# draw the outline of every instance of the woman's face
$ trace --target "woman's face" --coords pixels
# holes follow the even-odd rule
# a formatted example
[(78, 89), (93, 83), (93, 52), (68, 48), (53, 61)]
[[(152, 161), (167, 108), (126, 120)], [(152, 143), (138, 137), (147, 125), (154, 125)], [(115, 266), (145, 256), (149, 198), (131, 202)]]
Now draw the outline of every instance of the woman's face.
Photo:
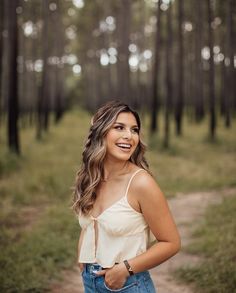
[(121, 160), (129, 160), (131, 156), (134, 152), (139, 142), (139, 128), (135, 117), (132, 113), (128, 112), (121, 112), (117, 117), (116, 121), (108, 132), (105, 138), (107, 149), (106, 157)]

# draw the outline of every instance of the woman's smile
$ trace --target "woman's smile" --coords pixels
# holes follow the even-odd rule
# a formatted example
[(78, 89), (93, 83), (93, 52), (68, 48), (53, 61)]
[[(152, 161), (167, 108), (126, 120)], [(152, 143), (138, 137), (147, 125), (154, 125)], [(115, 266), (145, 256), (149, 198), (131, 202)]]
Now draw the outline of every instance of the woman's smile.
[(117, 143), (116, 145), (123, 151), (128, 151), (128, 153), (131, 149), (132, 145), (128, 143)]
[[(139, 130), (136, 119), (132, 113), (128, 112), (123, 112), (118, 115), (116, 120), (113, 126), (108, 132), (106, 136), (107, 157), (115, 157), (116, 159), (129, 160), (136, 148), (139, 142)], [(119, 152), (116, 151), (119, 149)]]

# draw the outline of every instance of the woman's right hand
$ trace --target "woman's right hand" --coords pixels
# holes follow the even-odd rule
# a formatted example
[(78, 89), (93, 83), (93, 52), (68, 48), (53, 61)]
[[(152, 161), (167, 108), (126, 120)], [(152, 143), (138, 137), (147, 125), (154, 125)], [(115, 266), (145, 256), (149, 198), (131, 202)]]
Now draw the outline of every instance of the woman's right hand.
[(79, 268), (81, 273), (83, 272), (84, 268), (84, 263), (82, 263), (78, 262), (77, 264)]

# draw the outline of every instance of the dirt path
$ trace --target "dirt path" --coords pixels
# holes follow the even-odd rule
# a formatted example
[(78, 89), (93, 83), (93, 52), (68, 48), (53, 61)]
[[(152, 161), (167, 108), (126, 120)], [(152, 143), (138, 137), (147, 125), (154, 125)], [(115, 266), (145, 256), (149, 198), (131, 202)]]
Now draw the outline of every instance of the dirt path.
[[(236, 190), (234, 189), (228, 189), (220, 192), (202, 192), (182, 195), (180, 194), (168, 201), (171, 210), (173, 214), (181, 236), (183, 248), (191, 242), (191, 233), (200, 222), (207, 207), (212, 204), (220, 203), (224, 197), (235, 194)], [(155, 285), (158, 289), (158, 293), (193, 293), (194, 291), (192, 287), (177, 282), (172, 275), (173, 270), (177, 269), (186, 265), (196, 265), (200, 260), (200, 257), (188, 254), (182, 250), (182, 251), (168, 261), (155, 268), (150, 271)], [(73, 268), (73, 270), (67, 271), (64, 272), (62, 281), (57, 283), (53, 283), (50, 292), (55, 293), (84, 293), (82, 282), (78, 268)]]

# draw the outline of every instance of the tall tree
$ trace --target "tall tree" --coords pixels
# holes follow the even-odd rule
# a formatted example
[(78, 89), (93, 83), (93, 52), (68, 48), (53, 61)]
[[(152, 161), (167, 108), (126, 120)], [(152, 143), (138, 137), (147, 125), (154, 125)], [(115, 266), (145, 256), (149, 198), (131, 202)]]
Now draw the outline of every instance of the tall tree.
[[(231, 2), (232, 8), (232, 16), (233, 14), (232, 23), (233, 33), (232, 31), (233, 37), (232, 36), (233, 43), (233, 49), (235, 53), (236, 51), (236, 16), (236, 2), (234, 1)], [(232, 110), (234, 111), (235, 114), (236, 108), (236, 84), (234, 81), (233, 86), (233, 97), (234, 97), (233, 102), (233, 106)], [(234, 71), (233, 73), (232, 80), (236, 80), (236, 67), (234, 67)]]
[(167, 31), (166, 52), (166, 93), (165, 108), (164, 139), (164, 147), (167, 148), (169, 147), (170, 128), (169, 124), (170, 124), (169, 118), (171, 110), (172, 100), (172, 65), (171, 67), (172, 60), (171, 55), (172, 57), (172, 20), (172, 2), (169, 2), (169, 7), (167, 11)]
[[(224, 63), (224, 61), (222, 61), (220, 67), (220, 78), (221, 82), (220, 87), (220, 94), (219, 92), (220, 97), (219, 101), (220, 105), (220, 114), (224, 117), (226, 110), (225, 100), (226, 88), (226, 67)], [(226, 51), (224, 49), (225, 45), (223, 41), (224, 40), (224, 36), (223, 36), (222, 37), (222, 52)], [(222, 36), (223, 34), (222, 32)]]
[(3, 47), (3, 29), (4, 25), (3, 21), (4, 17), (3, 10), (4, 12), (4, 1), (0, 1), (0, 114), (1, 116), (1, 110), (2, 90), (2, 86), (1, 88), (2, 82), (2, 65)]
[(215, 76), (214, 59), (213, 52), (214, 40), (212, 27), (213, 15), (212, 6), (212, 2), (213, 1), (209, 0), (207, 2), (208, 22), (208, 45), (210, 53), (209, 64), (209, 96), (210, 124), (209, 123), (210, 129), (210, 136), (213, 140), (215, 136), (216, 124), (215, 102)]
[(37, 135), (37, 139), (41, 139), (42, 133), (43, 130), (47, 130), (48, 128), (49, 103), (49, 92), (48, 94), (49, 86), (49, 66), (48, 66), (49, 48), (49, 4), (47, 0), (43, 0), (42, 3), (42, 16), (43, 21), (42, 38), (42, 54), (43, 66), (41, 86), (39, 90), (38, 103), (38, 116)]
[[(135, 33), (137, 37), (136, 38), (136, 43), (140, 52), (144, 51), (146, 47), (145, 28), (146, 15), (147, 11), (146, 6), (144, 1), (138, 1), (137, 4), (137, 11), (136, 15), (137, 19), (136, 29)], [(145, 95), (144, 91), (145, 91), (144, 79), (144, 75), (141, 71), (139, 67), (136, 74), (136, 80), (133, 85), (133, 95), (134, 107), (139, 108), (144, 97), (148, 105), (148, 95)]]
[(226, 25), (226, 61), (228, 62), (226, 69), (225, 67), (226, 73), (226, 78), (225, 97), (224, 95), (225, 103), (225, 125), (228, 129), (231, 125), (231, 110), (233, 103), (233, 84), (234, 66), (234, 62), (233, 41), (233, 15), (232, 17), (233, 9), (232, 11), (233, 5), (233, 0), (227, 0)]
[(176, 133), (178, 136), (182, 134), (182, 118), (183, 114), (184, 98), (184, 67), (183, 63), (184, 59), (183, 58), (184, 54), (183, 39), (182, 24), (183, 26), (183, 0), (178, 0), (178, 57), (177, 61), (178, 75), (178, 80), (177, 82), (178, 86), (178, 90), (176, 99), (175, 110), (176, 131)]
[[(220, 81), (219, 100), (219, 104), (220, 114), (224, 119), (225, 115), (225, 110), (226, 105), (225, 101), (226, 87), (226, 68), (225, 64), (226, 48), (226, 38), (225, 25), (222, 25), (222, 26), (219, 32), (219, 41), (221, 49), (221, 53), (222, 53), (224, 57), (222, 61), (221, 59), (219, 74)], [(225, 8), (225, 3), (221, 2), (220, 1), (218, 10), (221, 18), (223, 21), (226, 17), (225, 16), (225, 11), (224, 6)]]
[(202, 64), (201, 51), (203, 44), (203, 40), (202, 42), (203, 36), (203, 25), (202, 21), (198, 21), (202, 18), (203, 12), (203, 8), (202, 4), (204, 4), (200, 1), (194, 1), (195, 24), (196, 29), (195, 36), (195, 65), (194, 63), (195, 69), (194, 88), (195, 116), (196, 122), (201, 121), (204, 115), (204, 107), (203, 86), (203, 71)]
[(151, 84), (152, 89), (152, 93), (151, 112), (151, 127), (150, 129), (152, 133), (156, 131), (158, 128), (157, 117), (160, 103), (159, 98), (160, 93), (158, 83), (160, 70), (159, 72), (160, 64), (160, 59), (161, 39), (161, 0), (159, 0), (156, 12), (156, 33), (155, 37), (154, 58), (153, 68), (152, 81), (152, 86)]
[(118, 94), (121, 99), (131, 99), (130, 82), (129, 56), (130, 21), (131, 21), (131, 7), (132, 3), (131, 0), (119, 0), (119, 9), (117, 17), (117, 28), (118, 38), (117, 42), (118, 52), (118, 61), (117, 65), (118, 69)]
[(57, 123), (59, 122), (63, 115), (65, 108), (64, 84), (64, 66), (62, 62), (61, 61), (61, 57), (63, 56), (65, 40), (64, 39), (64, 29), (62, 21), (62, 12), (61, 1), (57, 0), (55, 2), (57, 6), (53, 14), (54, 18), (55, 29), (54, 40), (54, 55), (56, 56), (58, 61), (56, 65), (54, 65), (55, 82), (54, 83), (54, 95), (53, 99), (54, 103), (55, 121)]
[(35, 113), (36, 97), (37, 92), (36, 87), (36, 73), (34, 69), (34, 63), (37, 58), (39, 47), (37, 35), (34, 31), (36, 26), (37, 20), (40, 15), (38, 14), (39, 8), (39, 4), (31, 1), (26, 2), (22, 0), (22, 7), (24, 12), (21, 17), (22, 19), (23, 25), (29, 24), (31, 20), (32, 28), (33, 28), (32, 33), (26, 36), (23, 29), (20, 35), (21, 39), (21, 49), (20, 55), (22, 56), (23, 62), (26, 66), (22, 66), (23, 72), (21, 71), (20, 77), (22, 81), (18, 82), (21, 84), (20, 97), (21, 105), (20, 103), (21, 110), (28, 114), (29, 124), (32, 125)]
[(5, 2), (7, 22), (8, 40), (8, 64), (9, 68), (8, 73), (8, 92), (7, 90), (8, 95), (7, 99), (8, 103), (8, 145), (10, 150), (20, 155), (19, 135), (18, 124), (19, 111), (18, 94), (18, 80), (17, 67), (18, 45), (18, 41), (17, 18), (16, 10), (17, 6), (17, 0), (13, 0), (9, 1), (6, 0)]

